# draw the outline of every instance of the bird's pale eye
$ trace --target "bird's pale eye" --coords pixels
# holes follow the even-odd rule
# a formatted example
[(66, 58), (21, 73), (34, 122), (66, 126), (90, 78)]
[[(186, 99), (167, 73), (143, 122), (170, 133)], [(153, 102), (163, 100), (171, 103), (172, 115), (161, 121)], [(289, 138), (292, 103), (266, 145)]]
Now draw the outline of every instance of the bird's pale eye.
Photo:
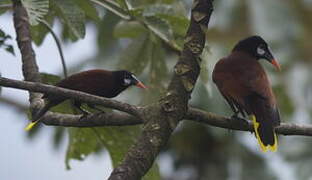
[(127, 85), (129, 85), (131, 83), (131, 79), (125, 78), (124, 80), (124, 84)]
[(264, 55), (265, 54), (265, 50), (261, 47), (258, 47), (257, 50), (257, 54), (260, 55)]

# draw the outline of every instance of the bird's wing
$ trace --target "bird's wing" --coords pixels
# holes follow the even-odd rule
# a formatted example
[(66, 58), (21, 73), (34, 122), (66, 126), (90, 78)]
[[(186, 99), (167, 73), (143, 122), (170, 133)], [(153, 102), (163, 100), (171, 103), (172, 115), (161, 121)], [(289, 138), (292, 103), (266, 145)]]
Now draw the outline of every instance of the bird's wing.
[(234, 59), (222, 58), (216, 65), (213, 74), (213, 80), (222, 94), (231, 106), (232, 103), (244, 116), (243, 111), (247, 112), (247, 114), (254, 114), (253, 106), (250, 106), (250, 102), (249, 97), (251, 96), (259, 98), (264, 100), (270, 107), (276, 106), (275, 98), (268, 79), (263, 68), (257, 61), (240, 59)]

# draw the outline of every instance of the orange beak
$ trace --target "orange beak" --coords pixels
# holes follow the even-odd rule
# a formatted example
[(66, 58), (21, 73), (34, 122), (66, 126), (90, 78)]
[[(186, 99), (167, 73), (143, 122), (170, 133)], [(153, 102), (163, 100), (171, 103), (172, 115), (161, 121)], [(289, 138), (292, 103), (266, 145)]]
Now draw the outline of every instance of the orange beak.
[(279, 71), (281, 71), (281, 69), (280, 65), (277, 61), (276, 59), (272, 59), (271, 62), (272, 66), (273, 64), (275, 68)]
[(136, 85), (137, 86), (143, 89), (147, 89), (147, 88), (142, 82), (138, 81)]

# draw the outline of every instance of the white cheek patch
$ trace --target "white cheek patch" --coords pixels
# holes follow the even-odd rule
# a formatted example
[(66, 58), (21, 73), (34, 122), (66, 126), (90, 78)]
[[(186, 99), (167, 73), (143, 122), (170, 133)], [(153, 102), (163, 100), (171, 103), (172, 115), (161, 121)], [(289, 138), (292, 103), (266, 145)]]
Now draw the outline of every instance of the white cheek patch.
[(129, 85), (131, 82), (131, 80), (129, 79), (124, 79), (124, 83), (125, 85)]
[(257, 54), (260, 55), (264, 55), (265, 54), (265, 50), (260, 47), (258, 47), (257, 50)]

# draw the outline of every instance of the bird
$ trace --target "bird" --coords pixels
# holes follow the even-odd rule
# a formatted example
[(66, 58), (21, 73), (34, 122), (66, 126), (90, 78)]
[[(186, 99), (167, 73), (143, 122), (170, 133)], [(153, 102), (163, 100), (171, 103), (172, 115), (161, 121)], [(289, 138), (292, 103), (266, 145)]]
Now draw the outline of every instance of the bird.
[[(107, 98), (112, 98), (118, 95), (130, 86), (135, 85), (141, 88), (146, 89), (147, 87), (132, 73), (128, 71), (124, 70), (115, 71), (111, 71), (100, 69), (93, 69), (74, 74), (58, 82), (55, 86), (83, 92)], [(42, 98), (46, 100), (47, 103), (35, 114), (32, 121), (24, 130), (30, 130), (35, 124), (39, 122), (42, 116), (51, 108), (61, 103), (69, 98), (62, 96), (50, 94), (44, 94)], [(81, 102), (74, 99), (74, 106), (78, 108), (84, 115), (88, 113), (81, 108)], [(86, 104), (90, 107), (96, 109), (96, 107), (90, 104)]]
[(261, 36), (254, 35), (241, 40), (236, 44), (229, 55), (219, 60), (216, 64), (213, 70), (212, 77), (213, 81), (224, 98), (227, 102), (234, 113), (233, 118), (239, 119), (238, 116), (240, 113), (243, 117), (250, 116), (253, 123), (254, 132), (261, 149), (264, 152), (268, 151), (276, 152), (278, 144), (275, 129), (280, 123), (280, 116), (276, 98), (271, 87), (270, 82), (264, 69), (259, 62), (260, 59), (264, 59), (270, 63), (279, 71), (281, 70), (279, 63), (274, 57), (267, 42)]

